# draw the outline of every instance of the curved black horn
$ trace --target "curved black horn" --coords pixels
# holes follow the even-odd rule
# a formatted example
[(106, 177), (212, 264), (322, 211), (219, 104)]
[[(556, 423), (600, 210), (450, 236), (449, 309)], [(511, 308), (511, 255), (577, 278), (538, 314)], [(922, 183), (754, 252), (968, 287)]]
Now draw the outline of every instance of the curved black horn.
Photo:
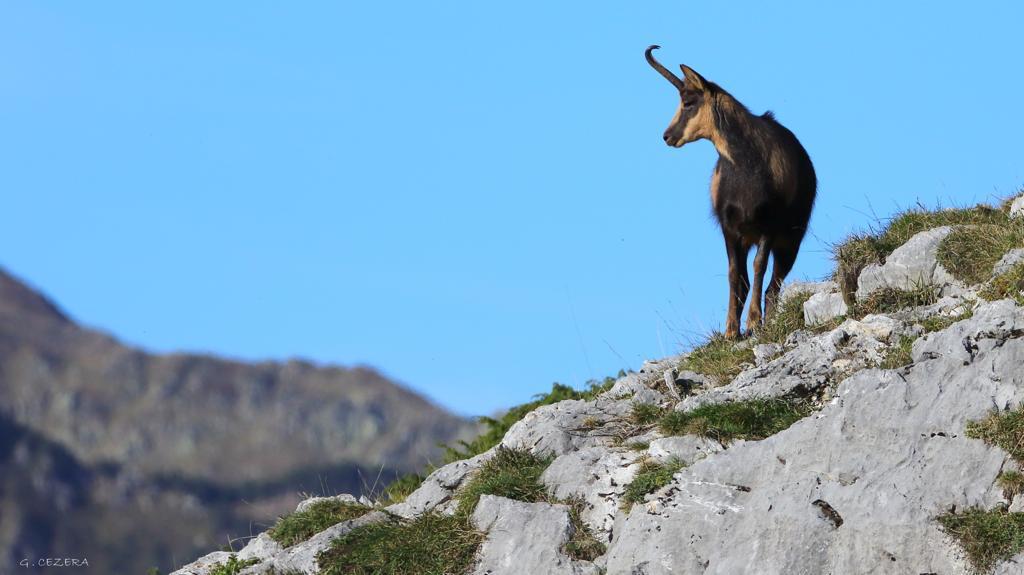
[(653, 68), (674, 85), (678, 90), (682, 91), (684, 87), (684, 82), (667, 69), (654, 58), (652, 54), (653, 50), (661, 48), (657, 45), (650, 45), (645, 52), (645, 57), (647, 61), (651, 66)]

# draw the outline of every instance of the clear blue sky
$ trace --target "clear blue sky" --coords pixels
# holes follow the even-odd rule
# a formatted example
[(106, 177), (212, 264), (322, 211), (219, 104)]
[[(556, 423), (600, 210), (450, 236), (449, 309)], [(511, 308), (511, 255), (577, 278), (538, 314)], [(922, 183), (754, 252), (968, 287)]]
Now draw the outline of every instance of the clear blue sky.
[(820, 194), (811, 230), (791, 278), (820, 278), (830, 270), (827, 245), (902, 205), (989, 201), (1024, 185), (1024, 122), (1020, 3), (724, 3), (520, 2), (236, 2), (4, 2), (0, 9), (0, 264), (48, 293), (78, 320), (148, 349), (206, 351), (247, 359), (303, 357), (326, 363), (370, 364), (460, 413), (478, 414), (527, 400), (555, 380), (576, 385), (675, 351), (723, 321), (726, 300), (725, 253), (710, 214), (707, 187), (716, 153), (708, 143), (670, 150), (660, 139), (679, 98), (641, 56), (646, 45), (659, 42), (665, 64), (686, 63), (728, 90), (757, 113), (772, 109), (809, 149), (819, 174)]

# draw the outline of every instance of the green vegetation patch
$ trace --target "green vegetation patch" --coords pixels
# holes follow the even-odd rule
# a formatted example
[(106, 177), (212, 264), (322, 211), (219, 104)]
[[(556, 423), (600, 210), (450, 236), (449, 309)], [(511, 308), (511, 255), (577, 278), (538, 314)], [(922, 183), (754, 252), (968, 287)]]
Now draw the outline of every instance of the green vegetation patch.
[(1004, 471), (997, 477), (997, 481), (1003, 489), (1003, 494), (1006, 499), (1011, 500), (1016, 496), (1024, 493), (1024, 474), (1017, 471)]
[(399, 503), (403, 501), (417, 489), (418, 489), (425, 479), (425, 474), (428, 474), (433, 470), (429, 465), (423, 474), (411, 473), (399, 477), (386, 486), (383, 492), (383, 498), (389, 504)]
[(879, 366), (884, 369), (895, 369), (912, 363), (911, 350), (912, 352), (912, 345), (916, 338), (907, 336), (901, 336), (899, 342), (888, 350), (885, 356)]
[(652, 425), (659, 419), (663, 412), (662, 408), (655, 404), (647, 403), (633, 403), (629, 418), (631, 423), (641, 426)]
[[(975, 569), (982, 573), (989, 572), (998, 562), (1007, 560), (1024, 550), (1024, 513), (1011, 513), (1002, 508), (988, 511), (976, 508), (962, 513), (949, 513), (936, 518), (945, 530), (958, 540)], [(994, 412), (982, 420), (970, 422), (966, 425), (966, 435), (999, 447), (1008, 452), (1013, 459), (1020, 463), (1024, 460), (1024, 407), (1005, 412)], [(997, 479), (1004, 491), (1004, 496), (1010, 499), (1024, 490), (1024, 475), (1016, 471), (1005, 471)]]
[(500, 447), (492, 458), (485, 462), (472, 478), (458, 493), (458, 513), (468, 515), (472, 513), (482, 495), (489, 494), (527, 502), (536, 502), (548, 500), (547, 492), (540, 480), (540, 476), (551, 463), (551, 459), (538, 457), (527, 450), (511, 449)]
[(231, 555), (226, 563), (218, 563), (212, 566), (208, 575), (236, 575), (246, 568), (259, 563), (259, 559), (239, 560), (236, 555)]
[(926, 333), (930, 333), (943, 330), (957, 322), (972, 317), (973, 311), (969, 309), (967, 311), (955, 316), (945, 316), (937, 315), (926, 318), (918, 322), (922, 325)]
[(286, 548), (306, 540), (325, 529), (338, 523), (360, 517), (370, 511), (369, 507), (353, 503), (334, 500), (326, 500), (311, 504), (305, 509), (280, 518), (268, 531), (270, 537)]
[(979, 295), (986, 300), (992, 301), (1009, 298), (1013, 298), (1019, 305), (1024, 305), (1024, 263), (1019, 263), (1006, 272), (996, 277), (978, 293)]
[(713, 332), (706, 342), (692, 350), (679, 364), (679, 369), (692, 371), (706, 375), (713, 379), (720, 385), (724, 385), (741, 372), (745, 364), (753, 363), (754, 355), (751, 347), (736, 342), (727, 338), (722, 333)]
[(993, 267), (1005, 253), (1015, 248), (1024, 247), (1024, 221), (1017, 219), (1011, 220), (1002, 211), (995, 211), (1006, 220), (995, 224), (987, 224), (957, 227), (940, 243), (937, 255), (938, 262), (955, 277), (970, 285), (985, 282), (991, 277)]
[(922, 306), (931, 305), (937, 302), (939, 298), (938, 290), (933, 286), (922, 286), (911, 290), (904, 290), (893, 288), (886, 288), (873, 292), (865, 299), (855, 303), (852, 307), (852, 315), (857, 318), (861, 318), (869, 314), (876, 314), (889, 313), (904, 309)]
[(981, 204), (972, 208), (959, 208), (930, 210), (920, 206), (899, 213), (882, 226), (877, 226), (865, 233), (853, 235), (846, 240), (833, 246), (833, 258), (836, 263), (835, 277), (848, 304), (852, 305), (855, 301), (854, 294), (856, 290), (858, 277), (862, 269), (871, 263), (883, 263), (886, 257), (917, 233), (941, 226), (962, 226), (1003, 225), (1008, 219), (1006, 211)]
[(640, 468), (631, 483), (627, 485), (622, 498), (622, 505), (627, 510), (637, 503), (642, 503), (646, 495), (654, 492), (670, 483), (674, 474), (684, 467), (683, 463), (675, 457), (664, 463), (660, 463), (649, 459), (642, 462)]
[(694, 434), (717, 440), (722, 443), (727, 443), (737, 439), (754, 440), (761, 440), (781, 431), (812, 412), (809, 402), (798, 400), (766, 399), (755, 399), (746, 401), (706, 405), (688, 412), (674, 411), (664, 416), (659, 423), (660, 431), (666, 435), (679, 435)]
[(1005, 450), (1018, 462), (1024, 461), (1024, 408), (1020, 408), (1010, 411), (993, 413), (983, 420), (970, 422), (966, 426), (966, 433), (968, 437), (980, 439), (990, 444), (995, 445)]
[(813, 294), (807, 292), (800, 292), (781, 302), (766, 320), (761, 328), (755, 332), (759, 343), (784, 343), (789, 334), (806, 327), (804, 322), (803, 305)]
[[(499, 444), (508, 430), (529, 413), (539, 407), (567, 400), (591, 400), (599, 394), (609, 389), (614, 385), (616, 378), (608, 377), (601, 381), (589, 381), (587, 390), (579, 391), (569, 386), (554, 383), (550, 392), (536, 396), (534, 401), (514, 407), (499, 418), (483, 417), (479, 418), (486, 428), (480, 435), (471, 441), (460, 441), (457, 446), (445, 446), (444, 462), (449, 463), (469, 458), (485, 452)], [(625, 372), (620, 372), (619, 377), (625, 376)]]
[(471, 569), (477, 549), (485, 536), (473, 527), (471, 517), (482, 495), (488, 494), (526, 502), (560, 503), (567, 505), (574, 532), (564, 550), (570, 557), (591, 560), (605, 553), (605, 546), (597, 540), (580, 518), (585, 505), (581, 498), (562, 501), (552, 497), (540, 481), (540, 477), (552, 459), (535, 456), (527, 450), (499, 448), (493, 457), (484, 463), (457, 495), (458, 504), (455, 514), (448, 516), (430, 512), (409, 521), (393, 516), (383, 523), (360, 527), (333, 542), (331, 547), (317, 558), (323, 574), (407, 575), (462, 575)]
[(990, 572), (998, 562), (1008, 560), (1024, 549), (1024, 513), (1010, 513), (1001, 509), (987, 511), (979, 509), (970, 509), (963, 513), (941, 515), (938, 520), (948, 534), (956, 538), (966, 553), (968, 558), (975, 569), (982, 573)]
[(569, 520), (573, 528), (573, 533), (563, 550), (569, 557), (580, 560), (592, 561), (604, 554), (607, 549), (605, 544), (597, 540), (590, 529), (583, 521), (582, 514), (585, 507), (585, 503), (582, 497), (577, 496), (560, 502), (569, 506)]
[(436, 513), (425, 513), (410, 522), (394, 517), (385, 522), (358, 528), (335, 540), (318, 558), (321, 575), (355, 574), (360, 575), (459, 575), (470, 572), (477, 550), (483, 539), (483, 534), (473, 528), (468, 518), (460, 514), (447, 516)]

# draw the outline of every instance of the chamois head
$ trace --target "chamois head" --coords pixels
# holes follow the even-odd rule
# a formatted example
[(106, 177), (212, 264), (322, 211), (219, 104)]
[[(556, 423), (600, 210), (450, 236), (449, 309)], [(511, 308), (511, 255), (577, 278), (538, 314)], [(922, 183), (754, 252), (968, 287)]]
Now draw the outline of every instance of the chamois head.
[(687, 143), (704, 138), (711, 139), (714, 127), (712, 113), (713, 85), (692, 69), (685, 65), (680, 65), (683, 75), (683, 80), (677, 77), (654, 58), (651, 52), (661, 46), (653, 45), (646, 49), (645, 56), (648, 63), (665, 78), (676, 87), (680, 95), (680, 104), (669, 126), (663, 134), (663, 138), (666, 144), (678, 148)]

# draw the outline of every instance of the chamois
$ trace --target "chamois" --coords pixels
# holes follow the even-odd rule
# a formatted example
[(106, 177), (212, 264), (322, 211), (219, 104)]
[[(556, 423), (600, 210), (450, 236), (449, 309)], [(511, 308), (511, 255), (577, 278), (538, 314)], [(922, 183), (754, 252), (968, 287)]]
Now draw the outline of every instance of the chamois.
[[(816, 194), (816, 175), (808, 154), (792, 132), (776, 121), (771, 111), (757, 117), (727, 92), (685, 65), (680, 65), (684, 79), (675, 76), (651, 55), (660, 46), (652, 45), (645, 52), (646, 61), (679, 90), (680, 104), (663, 137), (666, 144), (677, 148), (700, 139), (709, 139), (719, 153), (710, 184), (712, 209), (723, 234), (728, 258), (729, 300), (725, 336), (736, 339), (740, 334), (740, 319), (749, 289), (753, 292), (746, 325), (747, 335), (760, 327), (762, 319), (773, 312), (783, 280), (792, 268), (808, 225)], [(773, 257), (773, 275), (764, 295), (765, 309), (762, 316), (762, 290), (769, 252)], [(753, 263), (754, 281), (751, 287), (747, 273), (747, 255), (754, 244), (758, 249)]]

